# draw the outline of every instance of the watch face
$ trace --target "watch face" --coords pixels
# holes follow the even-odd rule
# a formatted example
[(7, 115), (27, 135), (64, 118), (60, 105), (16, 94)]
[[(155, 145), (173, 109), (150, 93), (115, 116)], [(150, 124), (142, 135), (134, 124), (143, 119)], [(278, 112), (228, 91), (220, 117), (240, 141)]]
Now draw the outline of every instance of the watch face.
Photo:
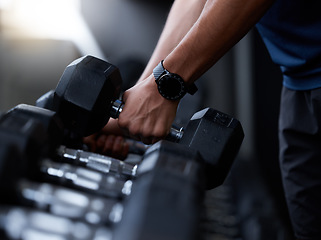
[(159, 79), (158, 84), (158, 89), (161, 95), (167, 99), (174, 100), (180, 99), (180, 98), (184, 96), (185, 92), (184, 82), (183, 81), (178, 75), (174, 74), (165, 74)]

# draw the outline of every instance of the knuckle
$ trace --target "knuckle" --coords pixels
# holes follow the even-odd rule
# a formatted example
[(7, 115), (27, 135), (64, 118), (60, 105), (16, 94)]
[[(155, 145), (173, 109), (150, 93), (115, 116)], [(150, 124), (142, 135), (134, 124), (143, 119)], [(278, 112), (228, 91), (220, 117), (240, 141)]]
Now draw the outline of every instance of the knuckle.
[(129, 124), (129, 121), (126, 120), (126, 118), (121, 118), (121, 116), (118, 120), (118, 124), (120, 128), (127, 128)]
[(132, 125), (131, 127), (130, 125), (129, 131), (132, 135), (136, 136), (140, 136), (143, 135), (140, 130), (140, 127), (137, 125)]

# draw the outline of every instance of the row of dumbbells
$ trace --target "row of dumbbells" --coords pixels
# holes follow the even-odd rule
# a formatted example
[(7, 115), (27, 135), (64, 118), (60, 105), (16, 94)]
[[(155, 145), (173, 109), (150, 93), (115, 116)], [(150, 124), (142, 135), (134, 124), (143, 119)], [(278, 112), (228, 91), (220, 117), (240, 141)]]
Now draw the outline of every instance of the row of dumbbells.
[(224, 181), (242, 141), (243, 133), (240, 123), (235, 119), (225, 114), (212, 109), (205, 109), (195, 114), (183, 130), (172, 130), (172, 138), (176, 142), (162, 141), (149, 147), (144, 154), (136, 157), (134, 161), (121, 160), (81, 150), (83, 137), (99, 131), (108, 121), (110, 116), (117, 117), (123, 105), (119, 100), (121, 81), (120, 73), (116, 67), (102, 60), (89, 56), (75, 60), (66, 68), (55, 90), (47, 94), (37, 102), (37, 106), (19, 105), (4, 114), (0, 120), (0, 185), (1, 193), (0, 227), (4, 239), (140, 239), (197, 239), (200, 209), (204, 190), (218, 186)]

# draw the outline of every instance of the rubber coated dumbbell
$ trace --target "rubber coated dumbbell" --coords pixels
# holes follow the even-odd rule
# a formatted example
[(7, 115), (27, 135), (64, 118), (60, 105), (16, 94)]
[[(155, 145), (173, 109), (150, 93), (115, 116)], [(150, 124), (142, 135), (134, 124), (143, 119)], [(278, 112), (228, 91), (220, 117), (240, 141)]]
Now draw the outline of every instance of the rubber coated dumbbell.
[(20, 175), (35, 181), (45, 181), (68, 186), (74, 189), (86, 191), (93, 194), (101, 195), (107, 197), (121, 198), (130, 193), (131, 181), (120, 177), (115, 174), (107, 174), (93, 170), (64, 163), (55, 162), (50, 159), (43, 150), (48, 144), (48, 136), (43, 125), (35, 119), (24, 117), (20, 115), (9, 115), (0, 120), (0, 142), (3, 144), (13, 145), (19, 150), (23, 157), (16, 160), (16, 162), (4, 162), (10, 165), (10, 169), (14, 169)]
[(160, 141), (149, 148), (146, 152), (142, 161), (137, 170), (137, 179), (133, 182), (132, 193), (124, 202), (124, 210), (121, 224), (115, 226), (114, 239), (119, 240), (125, 239), (129, 240), (158, 239), (192, 240), (197, 239), (197, 235), (201, 213), (205, 183), (205, 166), (201, 157), (197, 151), (186, 146), (166, 141)]
[[(113, 173), (119, 175), (128, 176), (132, 176), (132, 172), (134, 171), (133, 166), (117, 159), (96, 154), (96, 155), (80, 150), (76, 150), (68, 148), (62, 145), (62, 137), (64, 129), (63, 125), (56, 113), (52, 111), (38, 107), (24, 104), (20, 104), (8, 111), (7, 113), (0, 122), (0, 130), (3, 125), (7, 126), (5, 131), (11, 131), (11, 137), (24, 135), (20, 133), (19, 126), (16, 126), (18, 120), (20, 123), (32, 121), (36, 122), (41, 126), (37, 126), (42, 129), (42, 134), (32, 131), (35, 136), (42, 137), (41, 141), (35, 141), (39, 144), (33, 152), (38, 152), (42, 149), (42, 156), (50, 156), (62, 162), (89, 168), (105, 173)], [(33, 136), (29, 133), (25, 133), (24, 136)], [(25, 139), (25, 137), (17, 137), (17, 139)], [(31, 126), (35, 125), (35, 123), (30, 125)]]

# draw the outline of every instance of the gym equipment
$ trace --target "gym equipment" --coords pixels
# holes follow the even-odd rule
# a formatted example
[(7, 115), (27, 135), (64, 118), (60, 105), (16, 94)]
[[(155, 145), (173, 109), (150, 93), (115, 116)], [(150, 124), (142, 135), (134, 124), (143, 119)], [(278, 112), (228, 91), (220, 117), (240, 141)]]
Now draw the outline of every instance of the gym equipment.
[(55, 90), (53, 102), (53, 110), (58, 113), (66, 127), (76, 134), (83, 136), (91, 135), (104, 127), (108, 121), (110, 116), (109, 114), (112, 110), (112, 103), (119, 97), (122, 82), (119, 71), (115, 66), (97, 58), (89, 56), (85, 56), (74, 61), (67, 66)]
[(137, 170), (138, 176), (133, 185), (132, 192), (129, 198), (125, 199), (123, 216), (121, 224), (115, 226), (114, 239), (119, 240), (123, 239), (132, 240), (164, 239), (187, 240), (198, 239), (197, 234), (199, 230), (198, 222), (200, 218), (200, 212), (204, 189), (204, 168), (200, 155), (194, 150), (182, 145), (178, 145), (167, 141), (162, 141), (157, 143), (147, 150), (141, 163)]
[(55, 215), (85, 222), (95, 225), (118, 223), (121, 219), (123, 209), (123, 205), (118, 200), (111, 198), (105, 198), (91, 194), (59, 186), (53, 184), (32, 182), (32, 181), (23, 179), (18, 184), (17, 190), (18, 192), (21, 204), (29, 204), (40, 210), (47, 211)]
[[(20, 171), (17, 171), (16, 167), (21, 161), (21, 154), (19, 149), (14, 144), (2, 141), (0, 132), (0, 138), (1, 142), (0, 147), (0, 192), (6, 194), (1, 194), (0, 203), (14, 203), (16, 198), (15, 193), (11, 194), (16, 187), (16, 182), (11, 180), (20, 178)], [(24, 165), (21, 167), (25, 167)]]
[(4, 206), (0, 206), (0, 228), (2, 232), (0, 232), (1, 239), (8, 240), (6, 239), (19, 240), (21, 239), (26, 240), (49, 239), (87, 240), (98, 240), (102, 239), (107, 240), (112, 240), (112, 230), (105, 226), (93, 226), (79, 221), (75, 221), (68, 218), (53, 215), (37, 210), (22, 207)]
[(178, 137), (171, 140), (180, 144), (185, 145), (196, 150), (198, 150), (205, 162), (206, 166), (207, 183), (206, 184), (208, 189), (211, 189), (220, 185), (223, 183), (229, 171), (238, 152), (244, 137), (242, 126), (238, 120), (222, 112), (210, 108), (206, 108), (194, 114), (185, 128), (181, 128), (176, 136)]
[[(1, 164), (5, 163), (7, 169), (14, 172), (5, 183), (18, 190), (19, 195), (11, 194), (3, 204), (16, 204), (33, 208), (31, 209), (18, 208), (24, 210), (24, 215), (16, 215), (24, 221), (39, 215), (28, 214), (36, 212), (49, 218), (43, 218), (43, 222), (51, 220), (58, 225), (61, 221), (56, 219), (64, 219), (64, 223), (71, 223), (78, 222), (89, 227), (91, 232), (101, 227), (106, 228), (112, 235), (112, 239), (182, 239), (191, 240), (198, 239), (197, 234), (206, 179), (206, 166), (199, 152), (194, 149), (181, 144), (165, 141), (161, 141), (149, 147), (143, 156), (140, 163), (128, 169), (119, 164), (109, 161), (100, 155), (79, 150), (67, 148), (59, 145), (56, 151), (61, 152), (63, 157), (71, 160), (68, 164), (61, 163), (62, 159), (57, 154), (49, 154), (45, 149), (45, 145), (58, 143), (50, 143), (49, 138), (55, 134), (52, 127), (46, 127), (40, 122), (51, 123), (39, 116), (28, 115), (28, 110), (32, 109), (32, 115), (36, 111), (37, 107), (19, 105), (16, 109), (8, 112), (0, 121), (1, 146), (12, 145), (20, 150), (11, 152), (0, 150)], [(89, 222), (83, 214), (88, 213), (85, 207), (70, 206), (65, 203), (72, 200), (67, 195), (63, 198), (57, 193), (62, 191), (73, 196), (78, 196), (78, 202), (85, 199), (90, 200), (89, 196), (115, 203), (115, 209), (105, 209), (106, 216), (113, 216), (113, 221), (104, 220), (95, 223), (95, 216)], [(91, 164), (86, 164), (95, 159), (111, 167), (105, 174), (89, 169)], [(9, 234), (7, 226), (12, 223), (7, 214), (0, 215), (7, 224), (1, 227), (11, 239), (15, 239)], [(43, 240), (58, 229), (54, 226), (48, 226), (49, 232), (41, 230)], [(22, 228), (38, 232), (27, 224)], [(21, 158), (12, 156), (22, 152)], [(109, 223), (107, 228), (101, 225), (105, 222)], [(47, 118), (54, 116), (48, 113)], [(75, 239), (71, 236), (67, 235), (69, 239)], [(42, 109), (37, 114), (42, 115)], [(8, 130), (6, 126), (12, 126)], [(16, 137), (8, 137), (12, 134)], [(5, 206), (5, 212), (9, 208)], [(52, 209), (49, 213), (48, 207)], [(41, 224), (37, 222), (32, 224)], [(46, 147), (50, 149), (54, 147)]]
[[(0, 140), (3, 145), (7, 144), (9, 146), (14, 145), (24, 157), (17, 158), (12, 161), (5, 161), (4, 165), (15, 172), (15, 173), (36, 181), (47, 181), (59, 184), (64, 184), (76, 189), (81, 189), (92, 193), (99, 194), (110, 197), (122, 197), (130, 192), (131, 182), (110, 174), (108, 175), (92, 170), (61, 163), (56, 163), (50, 160), (45, 155), (51, 151), (44, 151), (49, 142), (48, 139), (49, 134), (45, 132), (42, 124), (35, 119), (21, 115), (17, 114), (10, 114), (2, 118), (0, 122)], [(4, 153), (4, 158), (8, 153)]]
[(74, 149), (68, 148), (64, 146), (60, 146), (57, 151), (57, 156), (61, 157), (62, 161), (96, 170), (105, 173), (114, 173), (121, 176), (126, 177), (124, 176), (132, 177), (136, 175), (136, 171), (137, 167), (114, 158), (81, 150), (79, 149)]
[(194, 149), (198, 150), (205, 162), (206, 168), (206, 183), (207, 189), (211, 189), (222, 184), (227, 176), (240, 147), (244, 137), (243, 129), (239, 121), (228, 115), (213, 109), (208, 108), (194, 114), (187, 125), (179, 143)]
[[(22, 104), (21, 104), (8, 111), (8, 112), (0, 123), (0, 127), (5, 124), (11, 126), (11, 132), (10, 137), (17, 135), (19, 131), (19, 127), (15, 127), (18, 118), (20, 122), (24, 121), (27, 122), (32, 121), (36, 122), (43, 127), (44, 131), (41, 135), (47, 139), (49, 148), (43, 143), (43, 139), (38, 140), (37, 143), (36, 149), (42, 145), (43, 152), (42, 156), (59, 156), (62, 162), (70, 163), (99, 171), (103, 173), (109, 173), (111, 172), (119, 175), (132, 176), (135, 170), (133, 165), (131, 165), (117, 159), (96, 154), (92, 154), (88, 152), (80, 150), (75, 150), (61, 146), (63, 133), (64, 129), (60, 119), (55, 112), (43, 108)], [(26, 136), (33, 136), (29, 133), (23, 133), (24, 137), (18, 137), (24, 140)], [(38, 136), (37, 131), (33, 131), (33, 135)], [(30, 124), (30, 126), (34, 126), (36, 124)], [(44, 151), (48, 148), (47, 152)]]
[[(19, 104), (13, 108), (8, 111), (4, 116), (2, 121), (0, 120), (0, 125), (4, 125), (1, 122), (7, 121), (8, 125), (12, 126), (13, 132), (16, 128), (14, 124), (17, 122), (17, 118), (22, 119), (19, 121), (28, 121), (28, 119), (38, 122), (42, 127), (45, 132), (46, 133), (40, 134), (48, 140), (48, 142), (46, 145), (50, 147), (50, 151), (55, 151), (55, 148), (62, 143), (63, 138), (64, 134), (64, 126), (58, 114), (52, 111), (46, 109), (25, 104)], [(27, 135), (29, 134), (24, 134)]]
[[(201, 194), (199, 194), (203, 188), (201, 181), (203, 175), (201, 166), (202, 160), (197, 152), (182, 145), (178, 148), (175, 143), (161, 142), (150, 148), (145, 154), (141, 164), (137, 168), (137, 175), (135, 181), (139, 179), (141, 183), (137, 184), (137, 189), (141, 189), (140, 184), (153, 183), (150, 187), (155, 188), (151, 194), (158, 193), (158, 196), (165, 194), (158, 186), (160, 184), (164, 187), (168, 185), (169, 181), (177, 188), (182, 183), (192, 183), (192, 189), (190, 193), (194, 196), (188, 199), (201, 198)], [(114, 183), (105, 187), (101, 180), (101, 175), (96, 172), (66, 164), (60, 164), (48, 159), (36, 161), (36, 158), (31, 162), (29, 156), (24, 156), (21, 162), (12, 162), (5, 159), (8, 154), (2, 154), (2, 162), (8, 163), (11, 169), (14, 169), (15, 173), (28, 178), (40, 181), (52, 182), (73, 188), (77, 187), (86, 192), (89, 188), (96, 190), (93, 193), (106, 197), (118, 197), (121, 188), (121, 193), (130, 195), (132, 185), (132, 181), (127, 181), (123, 186), (121, 181), (109, 177), (106, 181)], [(32, 145), (39, 146), (39, 143), (32, 141), (23, 145), (13, 139), (8, 139), (3, 134), (2, 143), (11, 144), (15, 144), (18, 148), (26, 153), (30, 152), (27, 148), (35, 149)], [(20, 187), (29, 193), (28, 198), (32, 200), (29, 192), (35, 192), (39, 188), (39, 184), (31, 186), (27, 181), (22, 181)], [(34, 135), (33, 126), (39, 123), (35, 121), (30, 121), (28, 127), (32, 130), (26, 131), (29, 135)], [(11, 124), (16, 119), (24, 119), (22, 118), (16, 118), (20, 115), (10, 115), (10, 117), (5, 117), (7, 121), (11, 119)], [(153, 211), (159, 211), (160, 202), (155, 206), (151, 205), (149, 208), (153, 208)], [(166, 214), (172, 213), (176, 206), (172, 205)], [(37, 201), (39, 205), (47, 205), (41, 199)], [(22, 162), (27, 162), (26, 168), (20, 168)], [(28, 141), (31, 137), (25, 136), (24, 143)], [(47, 191), (44, 193), (53, 197)], [(164, 185), (164, 178), (168, 180)], [(42, 174), (37, 173), (39, 168)], [(164, 216), (161, 221), (166, 221)], [(38, 197), (41, 192), (37, 191)], [(177, 178), (179, 182), (175, 184)], [(11, 178), (11, 182), (16, 180)], [(74, 184), (69, 184), (71, 180)], [(181, 196), (186, 196), (185, 192)], [(196, 217), (192, 215), (192, 220)], [(14, 134), (13, 130), (10, 134)], [(53, 177), (55, 181), (51, 181)], [(148, 180), (152, 177), (152, 181)], [(195, 206), (195, 201), (192, 205)]]
[(108, 175), (93, 170), (75, 166), (69, 164), (59, 163), (46, 159), (40, 162), (40, 169), (39, 178), (50, 182), (67, 186), (77, 190), (81, 190), (86, 191), (93, 194), (97, 194), (102, 196), (114, 198), (121, 198), (130, 194), (132, 185), (132, 181), (119, 178), (117, 176), (108, 174)]
[[(85, 129), (85, 134), (89, 134), (99, 130), (107, 123), (110, 117), (117, 118), (122, 110), (123, 104), (118, 98), (120, 92), (121, 78), (120, 74), (117, 68), (111, 64), (100, 59), (90, 56), (86, 56), (76, 60), (67, 66), (59, 82), (55, 91), (50, 94), (53, 99), (53, 109), (63, 116), (65, 125), (70, 125), (70, 123), (74, 123), (73, 129), (80, 134)], [(184, 130), (172, 128), (169, 139), (196, 149), (200, 152), (204, 160), (208, 166), (208, 177), (207, 188), (212, 188), (218, 186), (224, 181), (240, 147), (244, 137), (242, 126), (238, 120), (226, 114), (213, 109), (207, 108), (195, 114), (187, 125)], [(39, 100), (38, 104), (46, 105)], [(103, 95), (112, 92), (109, 96)], [(94, 130), (92, 125), (98, 128)]]
[(18, 148), (20, 152), (30, 157), (30, 159), (36, 159), (40, 156), (46, 153), (50, 152), (50, 140), (45, 128), (44, 129), (44, 125), (34, 119), (23, 116), (15, 116), (10, 114), (3, 116), (0, 120), (0, 134), (1, 144), (7, 143), (14, 144), (16, 148)]

